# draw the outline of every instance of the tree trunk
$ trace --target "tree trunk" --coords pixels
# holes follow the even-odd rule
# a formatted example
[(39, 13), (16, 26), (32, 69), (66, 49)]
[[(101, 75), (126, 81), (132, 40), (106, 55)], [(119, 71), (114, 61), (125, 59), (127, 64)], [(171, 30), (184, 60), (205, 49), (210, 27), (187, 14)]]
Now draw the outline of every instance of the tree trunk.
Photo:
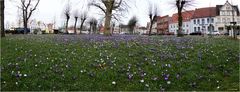
[(26, 24), (28, 23), (27, 20), (24, 20), (24, 34), (27, 34), (28, 25)]
[(104, 31), (104, 35), (107, 36), (111, 36), (110, 28), (111, 29), (110, 27), (111, 15), (111, 14), (112, 13), (108, 12), (105, 17)]
[(4, 6), (5, 8), (4, 4), (4, 0), (2, 0), (0, 1), (1, 5), (0, 3), (1, 7), (0, 6), (1, 10), (0, 8), (1, 12), (0, 10), (0, 17), (1, 15), (0, 20), (1, 20), (0, 23), (1, 28), (0, 26), (1, 33), (1, 37), (5, 37), (4, 24)]
[(182, 21), (183, 23), (182, 18), (182, 12), (181, 11), (183, 10), (179, 9), (178, 12), (178, 26), (177, 35), (178, 37), (182, 37), (183, 36), (182, 31)]
[(115, 30), (114, 31), (115, 25), (113, 25), (112, 28), (112, 33), (110, 34), (113, 34)]
[(94, 34), (97, 34), (97, 25), (95, 23), (94, 28)]
[(150, 23), (149, 36), (151, 36), (152, 29), (153, 21), (154, 20), (150, 19), (151, 22)]
[(74, 33), (77, 34), (77, 28), (76, 27), (78, 18), (76, 17), (75, 18), (74, 30)]
[(65, 27), (65, 33), (68, 34), (68, 23), (69, 19), (67, 19)]
[(83, 25), (85, 20), (83, 20), (81, 21), (80, 30), (80, 34), (82, 34)]
[(28, 23), (27, 14), (28, 14), (27, 9), (26, 11), (23, 7), (22, 9), (23, 13), (23, 24), (24, 30), (24, 34), (27, 34), (28, 27)]
[(92, 24), (90, 24), (89, 34), (91, 34), (92, 28)]

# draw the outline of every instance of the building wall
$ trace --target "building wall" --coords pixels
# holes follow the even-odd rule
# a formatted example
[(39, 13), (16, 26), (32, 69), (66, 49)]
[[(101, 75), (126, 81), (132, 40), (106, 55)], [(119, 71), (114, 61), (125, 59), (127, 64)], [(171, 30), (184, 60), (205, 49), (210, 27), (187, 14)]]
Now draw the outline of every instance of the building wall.
[(209, 33), (211, 29), (210, 30), (210, 25), (211, 23), (213, 27), (212, 30), (213, 31), (215, 31), (216, 30), (215, 19), (214, 17), (206, 17), (204, 18), (196, 18), (191, 20), (191, 26), (192, 24), (191, 28), (191, 32), (190, 33), (196, 32)]
[(237, 25), (240, 25), (240, 16), (237, 16), (237, 11), (234, 9), (233, 8), (230, 3), (226, 2), (228, 3), (225, 3), (225, 5), (221, 7), (219, 12), (220, 12), (218, 16), (215, 17), (216, 21), (215, 23), (217, 31), (218, 30), (221, 34), (222, 32), (222, 34), (227, 32), (226, 27), (224, 26), (229, 26), (231, 21), (232, 23), (233, 21), (233, 13), (234, 15), (234, 21), (237, 22)]
[(170, 19), (169, 16), (162, 16), (164, 17), (159, 17), (157, 21), (157, 30), (158, 34), (166, 32), (169, 32), (169, 23)]
[[(225, 26), (229, 26), (231, 24), (229, 23), (233, 21), (233, 17), (231, 16), (217, 16), (216, 19), (216, 26), (217, 30), (221, 33), (224, 33), (228, 31), (226, 29)], [(240, 25), (240, 16), (234, 16), (234, 21), (237, 22), (237, 25)]]
[[(191, 21), (185, 21), (187, 22), (183, 22), (183, 27), (182, 25), (183, 30), (182, 31), (183, 34), (190, 34), (191, 32)], [(174, 32), (172, 33), (177, 34), (178, 27), (178, 23), (173, 23), (169, 24), (169, 32)]]

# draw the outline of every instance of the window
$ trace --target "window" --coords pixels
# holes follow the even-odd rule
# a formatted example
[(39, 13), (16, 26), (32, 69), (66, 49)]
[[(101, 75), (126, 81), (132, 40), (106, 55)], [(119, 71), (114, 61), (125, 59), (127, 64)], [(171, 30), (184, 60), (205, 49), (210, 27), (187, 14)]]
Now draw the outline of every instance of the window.
[(226, 21), (226, 19), (225, 18), (222, 19), (223, 21), (224, 24)]
[(205, 19), (202, 19), (202, 24), (205, 24)]
[(231, 19), (229, 18), (227, 18), (227, 22), (231, 22)]
[(228, 13), (229, 16), (233, 14), (232, 13), (230, 10)]
[(225, 16), (226, 15), (224, 10), (223, 12), (222, 10), (222, 15)]
[(198, 31), (200, 31), (200, 27), (198, 27)]
[(207, 19), (207, 23), (210, 23), (210, 21), (208, 17)]
[(214, 23), (214, 18), (212, 18), (211, 21), (211, 23)]
[(197, 30), (196, 26), (195, 28), (194, 26), (194, 32), (198, 31)]
[(222, 31), (224, 28), (222, 27), (217, 27), (219, 28), (217, 29)]
[(194, 20), (194, 24), (196, 24), (196, 20)]
[(200, 20), (198, 18), (197, 23), (198, 24), (200, 24)]

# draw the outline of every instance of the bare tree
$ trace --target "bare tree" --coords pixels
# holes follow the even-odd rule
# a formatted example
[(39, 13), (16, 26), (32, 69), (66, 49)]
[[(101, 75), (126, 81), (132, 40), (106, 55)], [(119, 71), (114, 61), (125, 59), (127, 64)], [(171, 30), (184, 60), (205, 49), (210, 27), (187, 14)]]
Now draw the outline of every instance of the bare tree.
[(74, 33), (77, 34), (77, 28), (76, 28), (79, 15), (78, 16), (78, 11), (75, 11), (74, 16), (75, 21), (74, 26)]
[(65, 7), (64, 11), (64, 15), (66, 19), (65, 29), (65, 33), (69, 34), (68, 33), (68, 24), (70, 17), (70, 13), (71, 9), (69, 1)]
[(97, 1), (93, 1), (90, 5), (94, 6), (100, 9), (102, 9), (100, 10), (104, 13), (105, 17), (104, 30), (104, 34), (107, 36), (111, 36), (111, 31), (110, 33), (111, 27), (110, 28), (111, 23), (111, 19), (113, 18), (117, 19), (115, 14), (113, 14), (113, 12), (116, 13), (122, 11), (127, 11), (128, 6), (126, 1), (128, 0), (99, 0), (96, 2)]
[(0, 24), (1, 28), (0, 26), (1, 33), (1, 37), (5, 37), (4, 24), (4, 8), (5, 8), (4, 4), (4, 0), (0, 0), (0, 21), (1, 19)]
[(133, 16), (129, 21), (128, 23), (129, 31), (132, 35), (134, 32), (134, 28), (136, 25), (138, 21), (137, 17), (135, 16)]
[(178, 27), (177, 36), (179, 37), (183, 36), (182, 31), (183, 30), (182, 27), (183, 21), (182, 12), (184, 9), (185, 8), (190, 5), (191, 5), (191, 2), (193, 1), (189, 0), (176, 0), (176, 5), (178, 13)]
[(21, 0), (21, 6), (19, 7), (22, 11), (23, 22), (24, 28), (25, 29), (24, 31), (25, 35), (27, 32), (28, 24), (29, 20), (31, 17), (33, 13), (36, 9), (39, 4), (40, 0)]
[(150, 21), (150, 25), (149, 32), (149, 36), (151, 36), (152, 28), (152, 27), (154, 23), (154, 21), (155, 23), (158, 15), (158, 8), (156, 4), (154, 8), (152, 4), (152, 3), (149, 2), (149, 16), (148, 14)]
[(87, 19), (88, 13), (87, 15), (87, 11), (83, 12), (80, 16), (81, 23), (80, 26), (80, 35), (82, 32), (84, 23)]

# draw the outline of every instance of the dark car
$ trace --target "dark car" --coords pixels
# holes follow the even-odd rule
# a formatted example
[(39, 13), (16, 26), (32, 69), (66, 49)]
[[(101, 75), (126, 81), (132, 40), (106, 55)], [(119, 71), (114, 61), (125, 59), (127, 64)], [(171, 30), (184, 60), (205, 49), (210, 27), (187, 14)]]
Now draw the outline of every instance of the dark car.
[(12, 34), (24, 34), (24, 32), (29, 33), (30, 33), (30, 29), (28, 27), (27, 29), (23, 28), (15, 28)]
[(227, 33), (224, 33), (224, 35), (228, 36), (229, 35), (228, 31)]
[(190, 33), (190, 35), (202, 35), (202, 32), (192, 32), (194, 33)]
[(9, 34), (13, 32), (15, 30), (6, 29), (5, 32), (7, 34)]

